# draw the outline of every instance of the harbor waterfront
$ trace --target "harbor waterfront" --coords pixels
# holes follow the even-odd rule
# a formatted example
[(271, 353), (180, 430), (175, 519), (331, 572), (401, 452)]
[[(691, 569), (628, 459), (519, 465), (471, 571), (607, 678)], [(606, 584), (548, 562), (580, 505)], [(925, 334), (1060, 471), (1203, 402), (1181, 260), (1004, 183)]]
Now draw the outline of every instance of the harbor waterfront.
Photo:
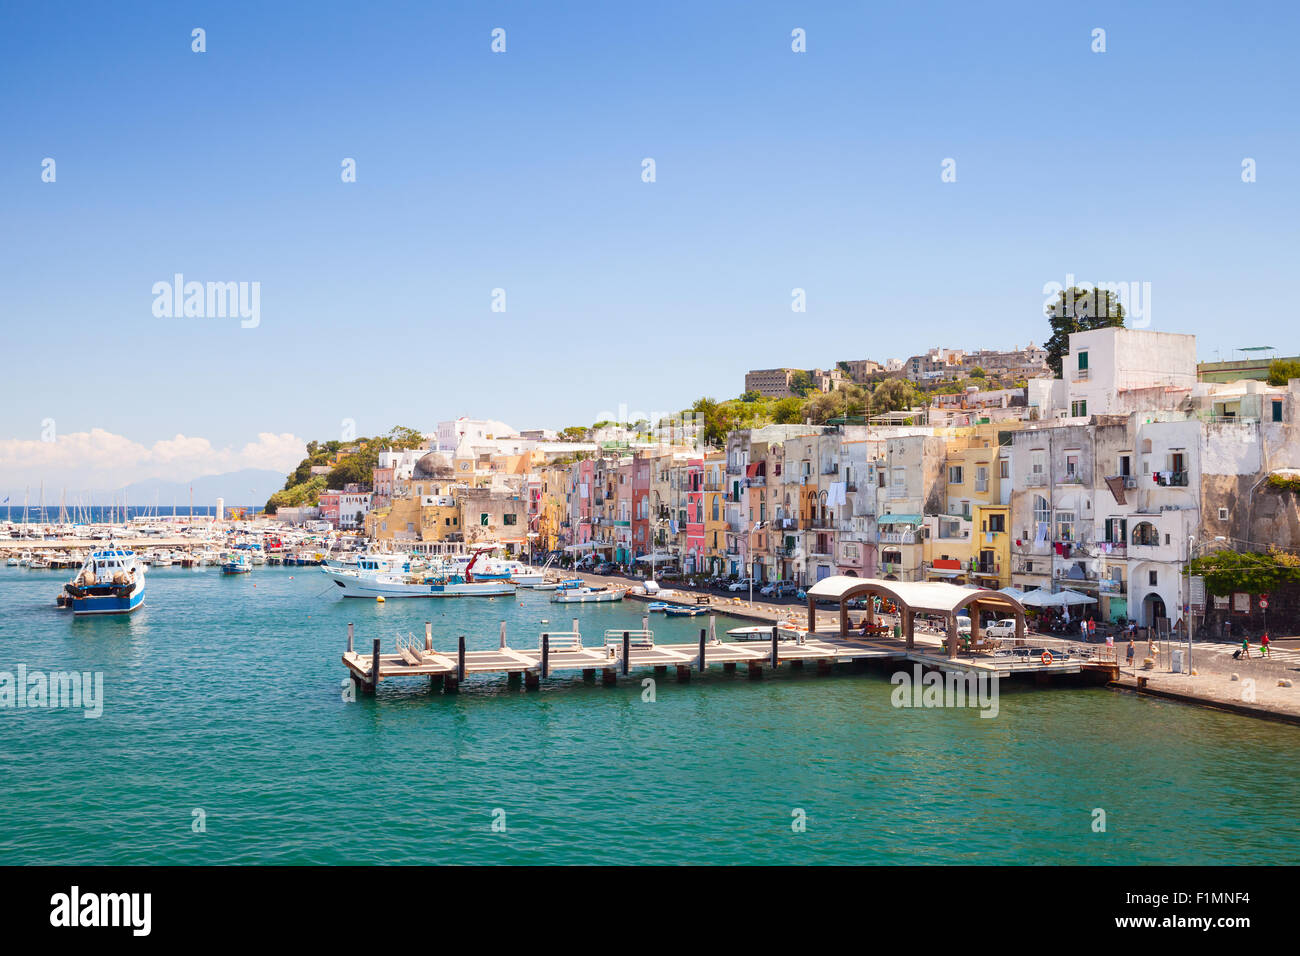
[[(103, 675), (102, 716), (92, 720), (71, 709), (0, 708), (0, 758), (9, 795), (0, 807), (0, 859), (10, 864), (441, 863), (757, 863), (1300, 864), (1292, 823), (1300, 809), (1292, 762), (1300, 728), (1101, 689), (1003, 684), (995, 720), (972, 708), (897, 708), (888, 671), (773, 672), (756, 682), (715, 669), (684, 684), (659, 678), (648, 701), (644, 669), (610, 687), (557, 673), (532, 694), (496, 678), (468, 676), (456, 694), (430, 694), (422, 682), (384, 682), (374, 696), (348, 694), (339, 660), (350, 621), (362, 649), (378, 636), (388, 652), (399, 634), (421, 636), (430, 620), (436, 648), (495, 649), (503, 620), (513, 647), (536, 647), (541, 631), (568, 630), (576, 617), (584, 634), (641, 627), (644, 603), (553, 605), (545, 592), (451, 601), (348, 601), (315, 569), (265, 566), (235, 577), (212, 567), (157, 567), (149, 573), (149, 601), (130, 617), (74, 618), (52, 604), (66, 574), (0, 566), (0, 619), (6, 621), (2, 672), (76, 671)], [(705, 619), (654, 617), (657, 641), (689, 644)], [(717, 633), (748, 622), (719, 615)], [(1093, 830), (1098, 809), (1105, 811), (1105, 832)]]

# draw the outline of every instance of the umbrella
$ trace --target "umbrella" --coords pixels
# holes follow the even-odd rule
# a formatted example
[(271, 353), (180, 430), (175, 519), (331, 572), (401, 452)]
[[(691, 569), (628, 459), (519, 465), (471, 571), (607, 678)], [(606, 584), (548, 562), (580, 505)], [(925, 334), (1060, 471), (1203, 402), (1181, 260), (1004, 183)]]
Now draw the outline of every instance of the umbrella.
[(1002, 593), (1018, 601), (1022, 601), (1022, 599), (1027, 592), (1014, 587), (1007, 587), (999, 589), (999, 593)]
[(1062, 605), (1068, 606), (1097, 603), (1097, 599), (1068, 589), (1056, 595)]
[(1028, 607), (1044, 607), (1053, 606), (1055, 595), (1041, 588), (1037, 588), (1033, 590), (1022, 594), (1019, 600), (1022, 605)]

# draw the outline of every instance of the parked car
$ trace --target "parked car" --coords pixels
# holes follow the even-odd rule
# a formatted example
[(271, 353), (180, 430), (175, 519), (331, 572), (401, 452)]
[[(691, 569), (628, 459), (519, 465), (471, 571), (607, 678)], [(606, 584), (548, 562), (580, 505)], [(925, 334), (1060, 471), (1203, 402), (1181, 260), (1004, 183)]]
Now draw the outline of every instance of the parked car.
[(618, 566), (611, 562), (601, 562), (594, 567), (593, 572), (598, 575), (606, 576), (616, 574), (619, 570)]
[(728, 587), (729, 592), (747, 591), (753, 582), (751, 578), (741, 578), (731, 583)]
[(779, 599), (786, 597), (794, 596), (799, 589), (797, 583), (793, 581), (785, 580), (787, 581), (772, 582), (764, 586), (760, 591), (761, 594)]
[(655, 572), (656, 578), (660, 580), (678, 580), (682, 578), (681, 572), (675, 568), (669, 567)]
[(984, 631), (985, 636), (989, 638), (1005, 639), (1014, 638), (1016, 633), (1016, 623), (1015, 619), (1001, 619), (986, 627)]

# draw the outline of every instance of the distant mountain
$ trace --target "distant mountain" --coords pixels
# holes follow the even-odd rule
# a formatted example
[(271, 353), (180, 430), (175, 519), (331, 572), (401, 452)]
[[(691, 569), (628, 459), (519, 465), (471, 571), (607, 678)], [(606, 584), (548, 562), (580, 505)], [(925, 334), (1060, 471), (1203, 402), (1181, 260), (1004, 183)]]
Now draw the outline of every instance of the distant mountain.
[(175, 503), (180, 509), (190, 503), (190, 488), (193, 487), (193, 503), (197, 506), (215, 505), (217, 497), (223, 497), (227, 506), (262, 506), (270, 495), (284, 487), (285, 474), (263, 469), (245, 469), (228, 473), (197, 478), (190, 482), (177, 482), (154, 479), (137, 482), (127, 486), (125, 490), (126, 500), (135, 505), (151, 505), (156, 501), (161, 505), (169, 506)]

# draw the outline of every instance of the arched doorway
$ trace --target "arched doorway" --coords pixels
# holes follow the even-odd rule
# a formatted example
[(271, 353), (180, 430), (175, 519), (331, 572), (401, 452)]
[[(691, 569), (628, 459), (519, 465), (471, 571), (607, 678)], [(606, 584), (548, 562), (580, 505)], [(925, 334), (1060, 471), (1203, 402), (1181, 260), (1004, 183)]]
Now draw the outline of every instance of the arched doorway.
[(1167, 618), (1166, 606), (1162, 598), (1157, 593), (1150, 593), (1143, 598), (1144, 625), (1150, 627), (1157, 626), (1160, 619)]

